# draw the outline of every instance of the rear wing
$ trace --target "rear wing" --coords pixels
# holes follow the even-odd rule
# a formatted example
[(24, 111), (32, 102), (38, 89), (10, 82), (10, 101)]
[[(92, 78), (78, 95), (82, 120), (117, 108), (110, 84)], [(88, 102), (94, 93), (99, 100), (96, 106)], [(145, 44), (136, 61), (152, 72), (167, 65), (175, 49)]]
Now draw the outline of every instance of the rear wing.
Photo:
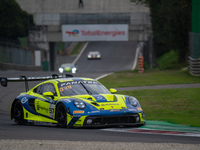
[(0, 82), (3, 87), (7, 87), (9, 81), (10, 82), (19, 82), (24, 81), (25, 83), (25, 88), (27, 92), (29, 89), (28, 85), (28, 81), (39, 81), (52, 79), (63, 78), (73, 77), (73, 75), (69, 74), (61, 75), (53, 74), (52, 76), (38, 77), (30, 77), (22, 76), (14, 78), (12, 78), (0, 77)]

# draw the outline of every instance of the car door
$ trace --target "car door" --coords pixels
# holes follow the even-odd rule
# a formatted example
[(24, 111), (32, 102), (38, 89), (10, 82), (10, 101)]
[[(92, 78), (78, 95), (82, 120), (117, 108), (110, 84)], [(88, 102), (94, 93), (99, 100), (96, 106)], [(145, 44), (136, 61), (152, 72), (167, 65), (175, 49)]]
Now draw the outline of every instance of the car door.
[[(58, 97), (57, 98), (57, 93), (55, 89), (54, 84), (50, 83), (45, 83), (47, 84), (43, 84), (37, 87), (37, 88), (36, 92), (41, 95), (35, 100), (35, 104), (36, 112), (38, 112), (40, 115), (52, 118), (54, 118), (55, 105), (57, 101)], [(46, 92), (52, 92), (54, 94), (54, 98), (53, 99), (50, 97), (44, 97), (43, 94), (44, 93)]]

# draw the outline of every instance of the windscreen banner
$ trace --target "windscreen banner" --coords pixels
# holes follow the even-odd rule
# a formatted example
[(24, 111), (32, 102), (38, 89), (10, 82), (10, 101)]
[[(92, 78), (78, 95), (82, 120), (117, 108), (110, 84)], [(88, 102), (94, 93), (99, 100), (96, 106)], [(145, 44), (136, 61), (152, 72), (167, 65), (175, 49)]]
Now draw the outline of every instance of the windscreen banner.
[(62, 25), (62, 38), (63, 42), (82, 41), (128, 41), (128, 26), (127, 24), (107, 25), (95, 24), (97, 25)]

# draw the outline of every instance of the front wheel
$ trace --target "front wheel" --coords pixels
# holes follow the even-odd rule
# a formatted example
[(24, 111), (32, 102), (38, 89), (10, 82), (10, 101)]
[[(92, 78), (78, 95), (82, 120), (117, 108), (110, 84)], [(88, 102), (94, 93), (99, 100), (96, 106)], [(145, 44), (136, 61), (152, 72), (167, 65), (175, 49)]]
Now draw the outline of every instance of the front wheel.
[(56, 119), (58, 122), (58, 126), (64, 128), (62, 127), (66, 127), (67, 123), (67, 121), (66, 108), (63, 104), (59, 104), (56, 109)]
[(24, 122), (24, 117), (23, 108), (21, 103), (18, 99), (18, 102), (17, 100), (13, 106), (13, 114), (14, 122), (16, 122), (18, 124), (23, 124)]

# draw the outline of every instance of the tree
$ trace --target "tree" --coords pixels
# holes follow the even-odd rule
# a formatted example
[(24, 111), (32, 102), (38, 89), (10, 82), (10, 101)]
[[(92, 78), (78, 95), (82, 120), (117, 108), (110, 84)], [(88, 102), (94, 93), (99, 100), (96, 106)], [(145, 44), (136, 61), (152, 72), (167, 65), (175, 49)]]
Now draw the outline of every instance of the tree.
[(173, 50), (178, 51), (179, 55), (179, 60), (181, 61), (185, 61), (185, 59), (189, 51), (189, 33), (191, 30), (191, 18), (192, 0), (135, 0), (136, 2), (140, 2), (145, 3), (149, 6), (150, 10), (152, 27), (154, 39), (154, 50), (156, 54), (157, 58), (158, 57), (169, 51), (173, 49)]
[(33, 16), (22, 10), (15, 0), (0, 0), (0, 37), (7, 38), (17, 39), (19, 37), (23, 37), (28, 35), (28, 31), (31, 26), (33, 26)]

